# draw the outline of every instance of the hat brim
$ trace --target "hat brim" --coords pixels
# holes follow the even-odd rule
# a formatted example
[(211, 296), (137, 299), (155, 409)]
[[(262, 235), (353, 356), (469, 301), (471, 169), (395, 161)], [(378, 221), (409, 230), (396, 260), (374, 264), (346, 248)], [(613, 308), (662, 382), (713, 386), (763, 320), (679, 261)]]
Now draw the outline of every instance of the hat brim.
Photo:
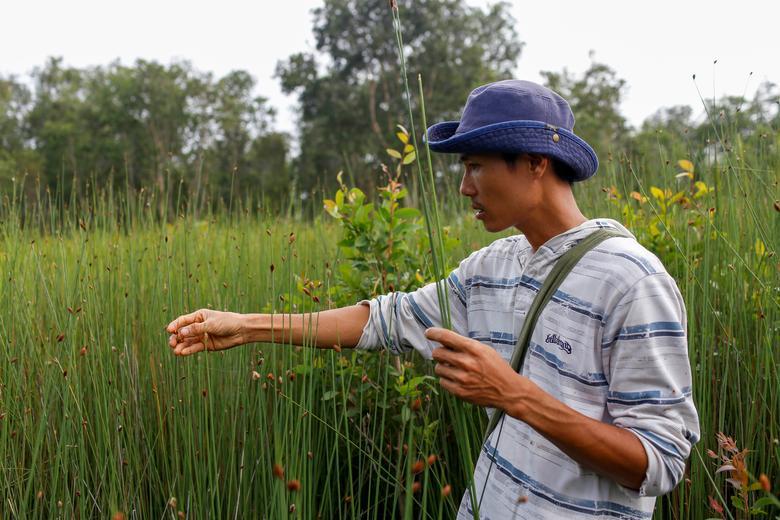
[(509, 121), (484, 126), (467, 132), (457, 133), (459, 121), (447, 121), (430, 126), (425, 137), (429, 147), (433, 151), (443, 153), (536, 153), (550, 156), (567, 164), (575, 175), (574, 181), (582, 181), (594, 175), (598, 168), (598, 159), (590, 145), (571, 131), (561, 128), (556, 128), (543, 122), (535, 121)]

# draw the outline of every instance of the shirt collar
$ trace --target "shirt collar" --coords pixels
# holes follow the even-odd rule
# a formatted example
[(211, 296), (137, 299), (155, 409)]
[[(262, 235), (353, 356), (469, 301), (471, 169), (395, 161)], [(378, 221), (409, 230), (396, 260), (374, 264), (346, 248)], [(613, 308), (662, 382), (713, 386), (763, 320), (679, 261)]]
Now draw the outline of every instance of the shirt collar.
[(602, 218), (588, 220), (577, 226), (570, 229), (551, 238), (538, 248), (539, 249), (533, 254), (552, 258), (556, 258), (561, 255), (595, 230), (604, 228), (615, 229), (629, 236), (634, 237), (631, 232), (618, 222), (612, 219)]

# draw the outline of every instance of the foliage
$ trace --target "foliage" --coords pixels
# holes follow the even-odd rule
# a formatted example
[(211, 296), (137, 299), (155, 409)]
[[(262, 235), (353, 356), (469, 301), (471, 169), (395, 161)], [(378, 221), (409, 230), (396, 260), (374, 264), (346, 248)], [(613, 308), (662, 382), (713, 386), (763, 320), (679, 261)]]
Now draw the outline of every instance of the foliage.
[[(739, 518), (748, 518), (764, 516), (767, 514), (767, 508), (773, 506), (780, 509), (780, 499), (771, 491), (771, 484), (767, 475), (762, 473), (757, 480), (751, 476), (747, 468), (746, 460), (749, 455), (749, 450), (745, 449), (740, 450), (735, 440), (719, 431), (716, 436), (718, 441), (719, 453), (708, 449), (707, 455), (719, 464), (714, 474), (724, 473), (730, 475), (726, 480), (733, 493), (730, 497), (731, 504), (738, 513)], [(719, 501), (711, 496), (708, 496), (709, 506), (722, 518), (726, 519), (726, 511)]]
[[(334, 289), (336, 303), (343, 304), (351, 303), (355, 298), (364, 299), (392, 291), (411, 291), (434, 279), (431, 263), (419, 261), (428, 256), (424, 238), (425, 234), (419, 210), (413, 207), (402, 207), (409, 191), (399, 182), (405, 167), (415, 160), (416, 150), (409, 140), (409, 132), (399, 124), (396, 138), (400, 141), (399, 149), (388, 148), (385, 153), (397, 162), (393, 173), (383, 164), (383, 171), (388, 180), (386, 185), (378, 189), (379, 197), (377, 203), (371, 202), (359, 188), (349, 188), (343, 182), (343, 173), (336, 176), (340, 186), (333, 199), (325, 199), (324, 204), (325, 211), (340, 222), (342, 237), (338, 243), (344, 260), (339, 267), (339, 283)], [(447, 234), (445, 240), (447, 251), (451, 251), (459, 242)]]
[(229, 198), (242, 186), (273, 196), (283, 194), (288, 183), (285, 176), (288, 148), (287, 137), (271, 130), (274, 111), (267, 106), (265, 98), (254, 96), (255, 80), (245, 71), (234, 71), (217, 80), (196, 70), (187, 62), (176, 62), (167, 66), (141, 59), (131, 67), (115, 62), (107, 66), (82, 69), (64, 66), (61, 59), (50, 59), (44, 66), (36, 69), (32, 76), (34, 87), (32, 93), (12, 78), (0, 80), (0, 189), (4, 179), (28, 173), (39, 178), (43, 187), (59, 184), (66, 199), (73, 183), (80, 178), (136, 188), (154, 186), (161, 191), (182, 181), (190, 197), (201, 198), (207, 185), (211, 196)]

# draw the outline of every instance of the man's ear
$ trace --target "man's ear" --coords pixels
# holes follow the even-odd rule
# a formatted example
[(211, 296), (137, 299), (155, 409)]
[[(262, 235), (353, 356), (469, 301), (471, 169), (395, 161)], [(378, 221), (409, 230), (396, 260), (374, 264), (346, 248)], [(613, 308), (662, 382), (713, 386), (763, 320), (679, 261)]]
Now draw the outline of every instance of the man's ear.
[(534, 177), (541, 178), (549, 167), (550, 167), (551, 163), (550, 159), (546, 156), (538, 154), (528, 153), (527, 158), (530, 172)]

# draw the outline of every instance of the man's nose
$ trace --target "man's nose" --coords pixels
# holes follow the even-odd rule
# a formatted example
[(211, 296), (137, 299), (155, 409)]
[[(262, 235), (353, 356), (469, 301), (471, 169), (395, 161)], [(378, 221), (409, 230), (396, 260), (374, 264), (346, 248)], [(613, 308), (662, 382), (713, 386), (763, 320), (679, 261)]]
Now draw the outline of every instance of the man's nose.
[(473, 183), (471, 177), (468, 173), (464, 173), (460, 185), (460, 190), (461, 195), (470, 197), (476, 194)]

